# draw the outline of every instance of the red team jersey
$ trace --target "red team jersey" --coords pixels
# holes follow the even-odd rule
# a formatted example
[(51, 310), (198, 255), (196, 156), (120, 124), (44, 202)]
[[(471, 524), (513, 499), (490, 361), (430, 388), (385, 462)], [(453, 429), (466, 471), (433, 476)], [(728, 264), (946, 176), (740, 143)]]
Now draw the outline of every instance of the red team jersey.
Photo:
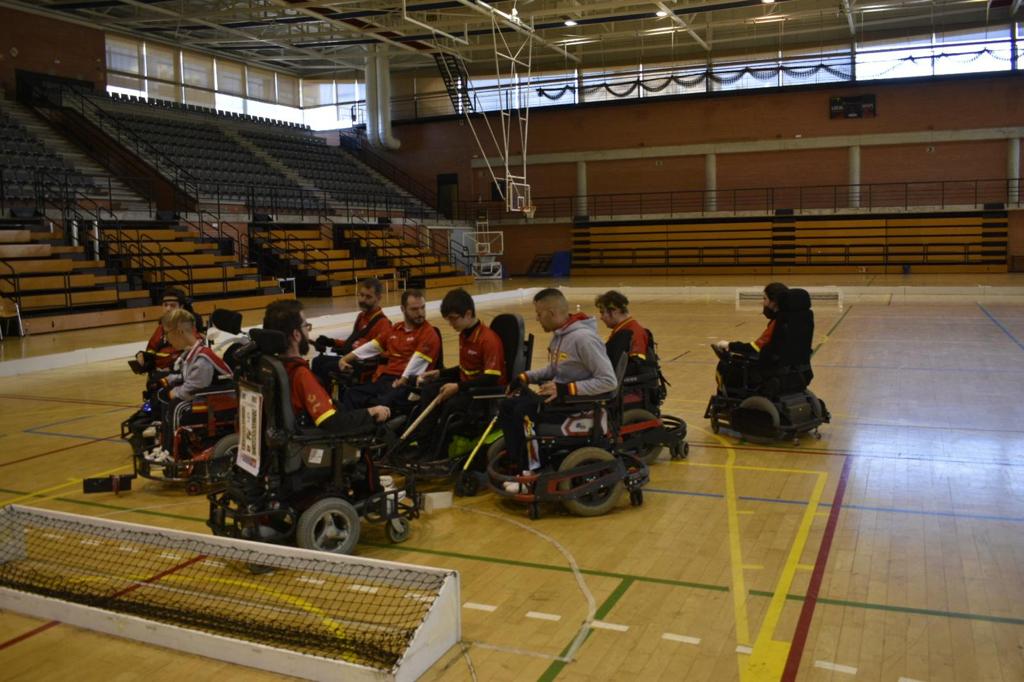
[(460, 334), (460, 354), (459, 365), (461, 382), (466, 382), (477, 378), (482, 374), (499, 376), (499, 385), (505, 385), (507, 381), (503, 344), (497, 334), (483, 323), (479, 323), (471, 329)]
[(609, 341), (620, 331), (627, 330), (632, 331), (632, 336), (631, 345), (629, 351), (629, 356), (634, 357), (638, 357), (642, 360), (646, 360), (648, 351), (648, 335), (646, 329), (641, 325), (634, 318), (630, 317), (623, 321), (612, 330), (609, 336)]
[(319, 426), (337, 411), (331, 399), (310, 369), (305, 360), (301, 358), (284, 358), (283, 363), (288, 375), (291, 388), (290, 401), (296, 417), (300, 417), (304, 413), (308, 415), (315, 425)]
[(378, 367), (374, 376), (375, 381), (383, 375), (401, 376), (412, 357), (417, 356), (427, 363), (426, 370), (432, 369), (436, 364), (440, 351), (440, 336), (433, 326), (425, 322), (416, 330), (406, 330), (404, 321), (399, 321), (373, 340), (381, 350), (387, 361)]

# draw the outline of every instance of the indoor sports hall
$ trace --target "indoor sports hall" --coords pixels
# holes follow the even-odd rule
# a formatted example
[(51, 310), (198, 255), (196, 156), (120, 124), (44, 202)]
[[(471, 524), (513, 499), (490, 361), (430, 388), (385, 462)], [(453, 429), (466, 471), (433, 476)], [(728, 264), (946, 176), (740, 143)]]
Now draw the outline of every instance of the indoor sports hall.
[[(1024, 679), (1024, 223), (1020, 161), (1024, 119), (1024, 18), (1020, 1), (779, 0), (626, 2), (552, 0), (350, 1), (0, 1), (0, 678), (13, 679), (655, 680), (1012, 681)], [(361, 411), (335, 361), (357, 353), (371, 308), (411, 335), (419, 301), (443, 348), (431, 361), (468, 383), (472, 332), (458, 329), (449, 293), (462, 288), (506, 347), (496, 391), (425, 422), (440, 401), (417, 389), (405, 418), (396, 406), (359, 438), (324, 440), (330, 419)], [(559, 336), (573, 323), (595, 329), (616, 388), (587, 402), (582, 379), (550, 385), (573, 411), (555, 437), (526, 417), (526, 468), (499, 463), (514, 447), (499, 433), (524, 371), (576, 360)], [(165, 372), (187, 372), (196, 351), (220, 368), (216, 396), (174, 399)], [(634, 367), (654, 367), (656, 403), (628, 409)], [(647, 331), (645, 351), (614, 356), (612, 339), (629, 317)], [(762, 363), (785, 338), (802, 357), (775, 373)], [(279, 330), (270, 310), (300, 300), (301, 321)], [(440, 437), (443, 476), (414, 458)], [(307, 356), (323, 386), (299, 382), (290, 362)], [(314, 390), (333, 400), (320, 417), (298, 415)], [(565, 431), (589, 414), (584, 433)]]

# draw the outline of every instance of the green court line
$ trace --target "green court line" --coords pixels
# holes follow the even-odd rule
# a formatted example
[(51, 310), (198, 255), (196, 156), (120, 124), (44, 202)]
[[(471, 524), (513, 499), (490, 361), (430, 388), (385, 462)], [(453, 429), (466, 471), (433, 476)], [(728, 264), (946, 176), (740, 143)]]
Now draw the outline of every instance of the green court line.
[[(997, 616), (948, 611), (819, 597), (819, 603), (855, 608), (971, 620), (1024, 626), (1024, 618)], [(573, 572), (570, 567), (485, 556), (401, 545), (361, 542), (363, 546), (489, 563), (560, 572)], [(708, 591), (729, 592), (729, 586), (635, 575), (591, 569), (579, 569), (582, 574), (600, 577), (616, 578), (624, 581), (692, 588)], [(89, 500), (55, 497), (50, 500), (78, 505), (205, 524), (206, 519), (144, 509), (133, 509)], [(760, 590), (749, 590), (748, 595), (770, 598), (774, 593)], [(21, 496), (29, 494), (22, 491), (0, 488), (0, 492)], [(786, 600), (803, 602), (804, 595), (788, 594)], [(0, 507), (4, 504), (0, 499)]]
[[(818, 597), (818, 603), (845, 607), (929, 616), (944, 617), (1016, 625), (1024, 625), (1024, 618), (982, 615), (963, 612), (946, 611), (914, 607), (900, 606)], [(804, 601), (804, 596), (790, 594), (785, 598), (790, 601)], [(769, 597), (773, 593), (751, 590), (750, 595)]]
[[(603, 620), (636, 579), (625, 577), (595, 612), (595, 620)], [(538, 682), (550, 682), (557, 678), (562, 669), (567, 665), (567, 661), (557, 660), (552, 663), (538, 679)], [(578, 635), (578, 631), (571, 642), (564, 647), (558, 657), (564, 658)], [(589, 630), (583, 641), (585, 642), (593, 631)]]

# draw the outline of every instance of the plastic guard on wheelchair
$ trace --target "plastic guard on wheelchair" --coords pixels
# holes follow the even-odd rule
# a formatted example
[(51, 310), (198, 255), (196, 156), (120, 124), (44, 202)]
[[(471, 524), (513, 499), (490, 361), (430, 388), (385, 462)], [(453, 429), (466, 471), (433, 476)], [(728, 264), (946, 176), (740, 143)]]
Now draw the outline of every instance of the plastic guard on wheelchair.
[(580, 516), (602, 516), (616, 506), (625, 490), (629, 492), (631, 505), (638, 506), (643, 502), (642, 488), (649, 480), (649, 467), (634, 454), (623, 450), (619, 434), (622, 418), (622, 384), (627, 360), (623, 355), (616, 366), (617, 389), (607, 394), (564, 398), (543, 408), (543, 413), (563, 417), (556, 423), (525, 424), (531, 458), (539, 459), (539, 468), (520, 474), (519, 468), (508, 455), (503, 439), (496, 441), (488, 451), (488, 475), (491, 487), (498, 495), (528, 504), (530, 518), (538, 518), (541, 502), (561, 503), (570, 513)]
[(709, 400), (704, 417), (710, 419), (712, 431), (718, 433), (723, 427), (744, 437), (768, 440), (797, 439), (800, 433), (811, 432), (819, 438), (818, 426), (830, 422), (830, 415), (824, 403), (808, 387), (813, 377), (810, 363), (814, 324), (809, 293), (802, 289), (790, 289), (780, 295), (770, 347), (766, 347), (757, 355), (712, 346), (719, 358), (717, 373), (718, 390)]
[[(146, 478), (186, 484), (188, 494), (196, 494), (220, 483), (231, 466), (230, 452), (212, 446), (233, 432), (237, 407), (237, 398), (234, 383), (228, 380), (219, 382), (187, 401), (169, 402), (156, 399), (156, 410), (147, 403), (121, 426), (121, 437), (131, 444), (135, 473)], [(170, 430), (163, 428), (167, 420), (171, 421)]]
[(380, 427), (369, 426), (361, 431), (342, 434), (319, 429), (296, 417), (289, 399), (291, 389), (287, 372), (278, 356), (286, 347), (285, 336), (278, 331), (253, 329), (251, 346), (239, 353), (239, 432), (234, 443), (235, 463), (222, 492), (211, 494), (208, 524), (215, 534), (339, 553), (351, 553), (358, 542), (362, 521), (384, 524), (389, 539), (397, 543), (406, 539), (410, 531), (409, 521), (419, 516), (420, 502), (413, 479), (407, 477), (404, 489), (398, 489), (381, 480), (374, 458), (391, 440)]

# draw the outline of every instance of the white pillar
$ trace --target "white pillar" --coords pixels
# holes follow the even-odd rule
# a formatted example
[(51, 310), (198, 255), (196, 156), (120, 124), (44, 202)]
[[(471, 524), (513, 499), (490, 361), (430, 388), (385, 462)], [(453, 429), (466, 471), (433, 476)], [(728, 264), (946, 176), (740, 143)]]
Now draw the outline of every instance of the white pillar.
[(585, 217), (589, 216), (587, 194), (587, 167), (585, 161), (578, 161), (576, 165), (576, 205), (574, 211), (576, 217)]
[(861, 159), (859, 146), (853, 146), (849, 147), (848, 162), (849, 205), (852, 208), (859, 208), (861, 204)]
[(1021, 138), (1009, 138), (1008, 143), (1007, 172), (1008, 186), (1008, 204), (1015, 204), (1020, 201), (1021, 171), (1020, 158)]
[(716, 153), (705, 154), (705, 211), (717, 211), (717, 174)]

